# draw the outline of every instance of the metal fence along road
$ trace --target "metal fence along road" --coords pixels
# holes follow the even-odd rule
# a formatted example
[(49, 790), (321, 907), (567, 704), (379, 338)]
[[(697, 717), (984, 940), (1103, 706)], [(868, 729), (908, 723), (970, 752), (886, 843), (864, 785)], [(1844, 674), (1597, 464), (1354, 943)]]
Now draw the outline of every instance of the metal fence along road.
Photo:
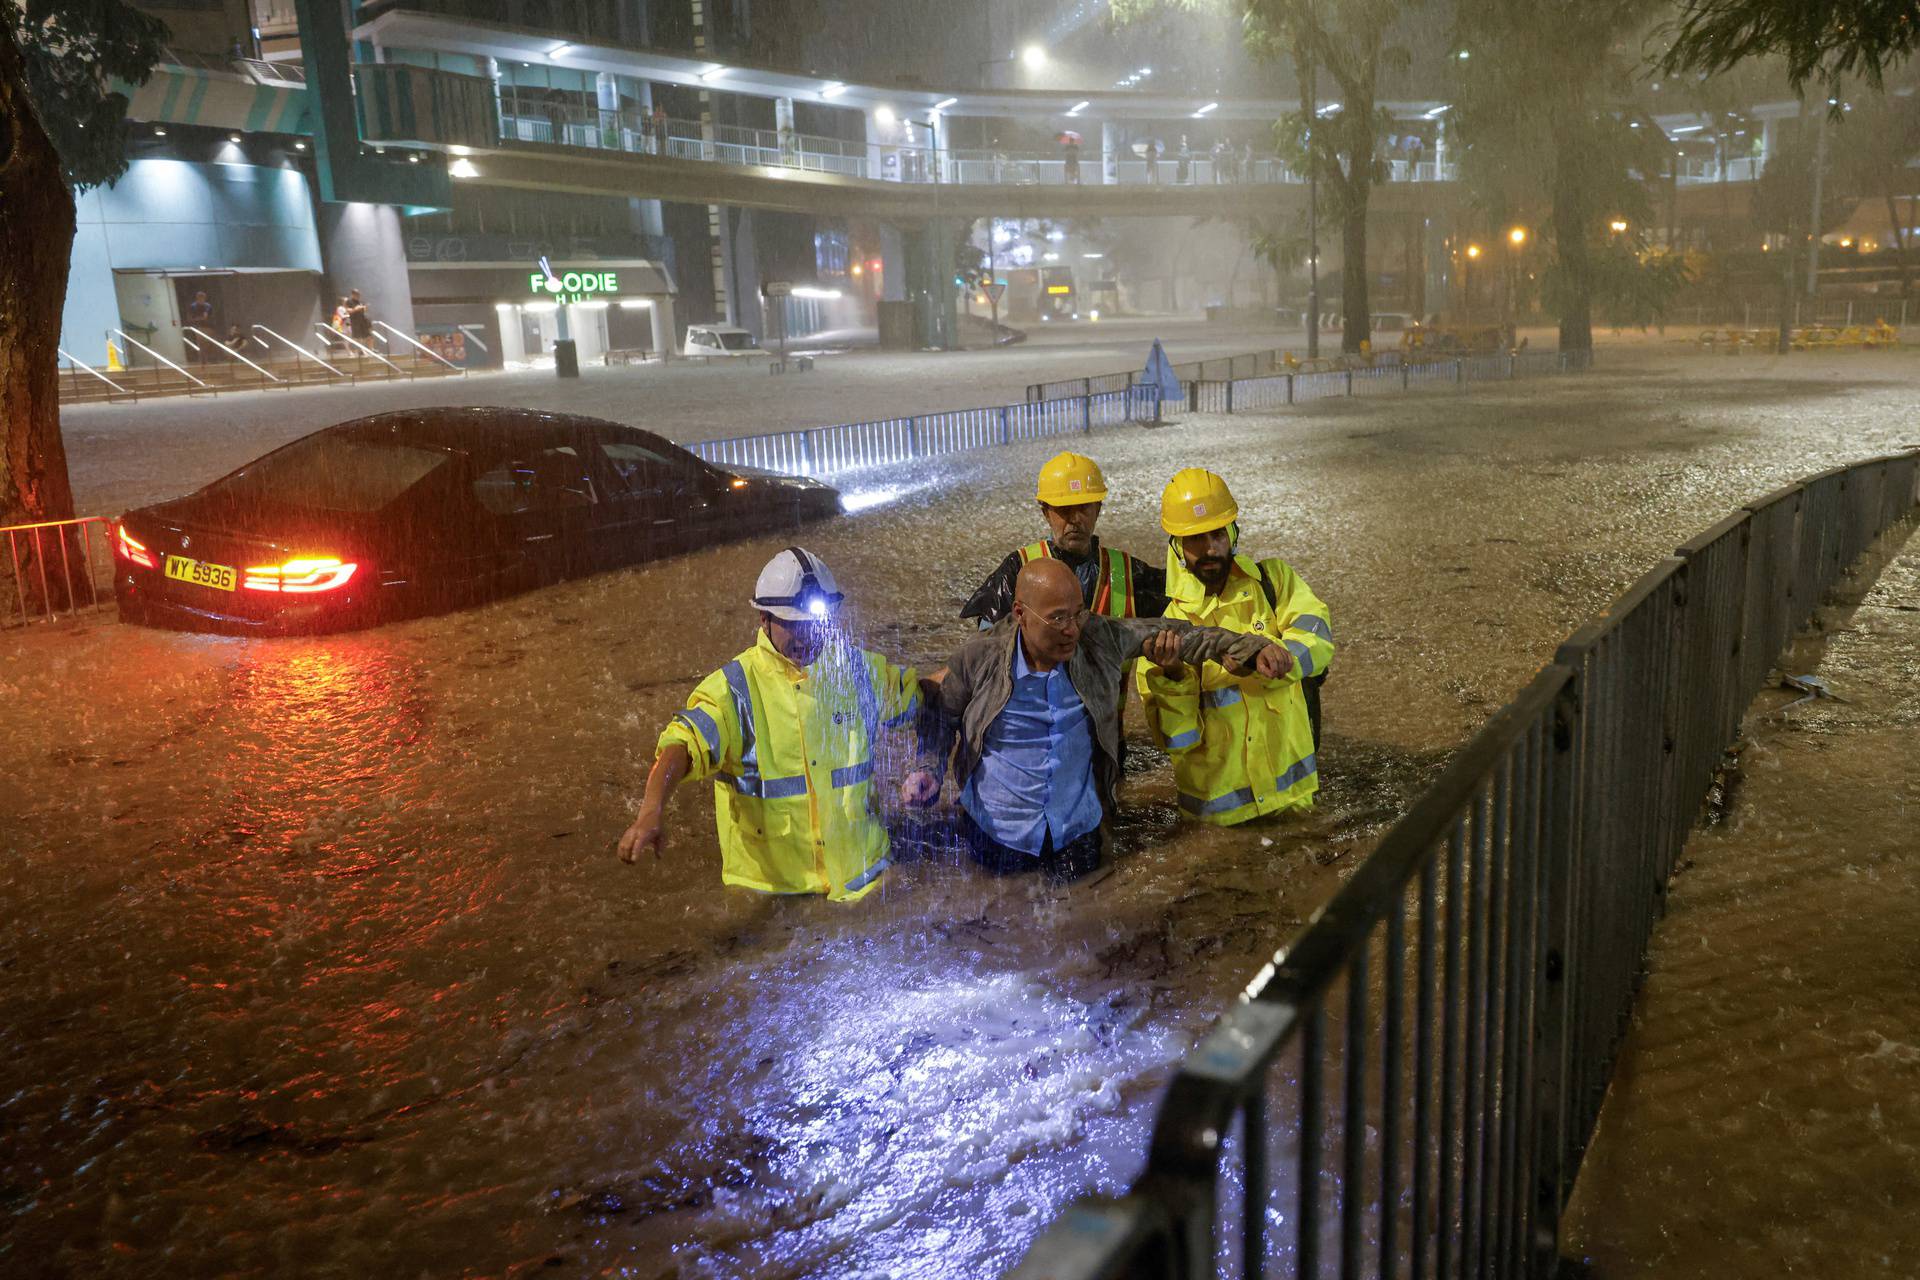
[[(685, 446), (699, 457), (721, 466), (744, 466), (807, 476), (823, 476), (969, 450), (1078, 433), (1135, 420), (1160, 421), (1163, 407), (1158, 389), (1145, 384), (1111, 387), (1109, 378), (1074, 380), (1094, 390), (1013, 404), (700, 442)], [(1585, 369), (1592, 363), (1590, 353), (1521, 352), (1411, 364), (1396, 361), (1375, 367), (1183, 383), (1183, 394), (1188, 412), (1230, 413), (1268, 410), (1317, 399), (1408, 390), (1416, 383), (1498, 381)]]
[(79, 518), (0, 527), (5, 536), (14, 589), (0, 610), (0, 626), (75, 616), (113, 603), (112, 522), (102, 517)]
[(1279, 1275), (1552, 1277), (1558, 1271), (1558, 1225), (1598, 1117), (1674, 864), (1745, 712), (1796, 629), (1879, 536), (1914, 510), (1920, 451), (1834, 469), (1770, 494), (1688, 541), (1558, 649), (1552, 662), (1471, 741), (1300, 934), (1277, 953), (1180, 1067), (1158, 1111), (1145, 1169), (1124, 1197), (1082, 1199), (1049, 1228), (1012, 1274), (1017, 1280)]

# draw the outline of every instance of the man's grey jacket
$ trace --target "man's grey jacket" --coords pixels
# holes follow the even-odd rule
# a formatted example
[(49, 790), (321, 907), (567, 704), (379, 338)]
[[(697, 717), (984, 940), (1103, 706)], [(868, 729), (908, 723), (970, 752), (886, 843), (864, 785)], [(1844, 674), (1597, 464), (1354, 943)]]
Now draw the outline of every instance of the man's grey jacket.
[[(1067, 675), (1087, 711), (1095, 747), (1095, 780), (1107, 817), (1112, 817), (1119, 774), (1121, 713), (1132, 667), (1148, 637), (1167, 629), (1181, 636), (1180, 657), (1194, 666), (1210, 660), (1247, 670), (1270, 641), (1266, 636), (1161, 619), (1115, 618), (1089, 613), (1076, 650), (1066, 664)], [(937, 696), (924, 701), (919, 723), (919, 767), (942, 779), (949, 752), (955, 755), (955, 780), (964, 788), (984, 753), (988, 729), (1011, 700), (1014, 650), (1020, 631), (1011, 615), (986, 632), (965, 642), (951, 659)]]

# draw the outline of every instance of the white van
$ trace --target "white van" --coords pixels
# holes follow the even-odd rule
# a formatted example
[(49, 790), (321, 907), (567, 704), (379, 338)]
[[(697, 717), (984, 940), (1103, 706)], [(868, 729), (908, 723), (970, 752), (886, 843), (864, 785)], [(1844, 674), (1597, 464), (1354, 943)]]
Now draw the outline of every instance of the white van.
[(743, 328), (721, 325), (690, 325), (685, 334), (684, 357), (705, 360), (760, 356), (765, 354), (753, 334)]

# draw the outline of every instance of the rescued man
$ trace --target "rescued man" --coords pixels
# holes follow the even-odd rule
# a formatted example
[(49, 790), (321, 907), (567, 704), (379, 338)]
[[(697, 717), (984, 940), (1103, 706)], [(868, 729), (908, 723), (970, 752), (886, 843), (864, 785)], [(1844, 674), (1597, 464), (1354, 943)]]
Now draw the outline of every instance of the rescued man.
[(1084, 877), (1100, 867), (1119, 771), (1119, 716), (1130, 666), (1137, 657), (1169, 669), (1210, 661), (1275, 677), (1286, 669), (1286, 652), (1263, 636), (1147, 619), (1112, 619), (1089, 611), (1073, 569), (1059, 560), (1044, 557), (1024, 564), (1016, 578), (1011, 617), (961, 645), (922, 715), (919, 766), (902, 782), (902, 799), (919, 807), (937, 800), (950, 751), (960, 792), (960, 828), (970, 853), (983, 868), (999, 874), (1037, 870), (1056, 882)]
[(1036, 498), (1051, 535), (1008, 554), (966, 602), (960, 617), (978, 619), (983, 630), (1000, 621), (1012, 608), (1015, 578), (1024, 564), (1043, 558), (1057, 559), (1072, 569), (1080, 584), (1084, 602), (1091, 611), (1110, 617), (1159, 617), (1166, 604), (1164, 571), (1117, 548), (1104, 547), (1094, 532), (1108, 491), (1102, 470), (1091, 458), (1065, 451), (1046, 462), (1038, 476)]
[(1213, 662), (1183, 667), (1142, 665), (1137, 678), (1150, 731), (1173, 758), (1180, 809), (1206, 823), (1230, 826), (1264, 814), (1310, 808), (1317, 786), (1318, 717), (1309, 710), (1309, 693), (1315, 693), (1334, 652), (1328, 608), (1286, 562), (1276, 558), (1259, 561), (1238, 552), (1238, 506), (1221, 476), (1193, 467), (1175, 475), (1162, 494), (1162, 526), (1169, 536), (1168, 577), (1171, 598), (1166, 617), (1279, 639), (1286, 665), (1278, 675), (1241, 676)]
[(878, 815), (873, 783), (875, 745), (882, 730), (907, 725), (922, 704), (915, 672), (852, 645), (834, 624), (844, 598), (825, 562), (800, 547), (789, 547), (771, 559), (759, 575), (751, 602), (761, 618), (755, 644), (703, 680), (661, 733), (638, 816), (617, 844), (620, 857), (629, 864), (648, 849), (658, 856), (665, 835), (665, 804), (683, 778), (712, 779), (724, 883), (769, 893), (822, 893), (834, 900), (855, 900), (874, 889), (889, 864), (889, 837)]

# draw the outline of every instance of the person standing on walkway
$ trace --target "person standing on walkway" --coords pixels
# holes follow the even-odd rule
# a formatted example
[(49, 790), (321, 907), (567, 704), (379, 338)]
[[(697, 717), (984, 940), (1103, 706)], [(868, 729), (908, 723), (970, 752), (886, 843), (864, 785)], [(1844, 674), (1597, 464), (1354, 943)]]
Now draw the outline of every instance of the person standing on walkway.
[(373, 323), (367, 303), (362, 297), (360, 290), (356, 288), (352, 290), (346, 302), (346, 317), (350, 336), (362, 344), (370, 344), (373, 337)]
[(1076, 185), (1080, 183), (1081, 144), (1077, 140), (1069, 139), (1064, 146), (1064, 174), (1066, 183)]
[(1060, 560), (1037, 559), (1023, 566), (1016, 581), (1013, 613), (992, 630), (961, 645), (921, 717), (920, 760), (901, 785), (902, 801), (911, 806), (926, 806), (938, 799), (949, 755), (960, 790), (960, 831), (975, 862), (995, 875), (1037, 871), (1058, 882), (1079, 879), (1096, 871), (1104, 860), (1105, 824), (1114, 811), (1120, 767), (1119, 723), (1129, 668), (1136, 658), (1172, 668), (1212, 661), (1272, 678), (1285, 670), (1287, 654), (1263, 636), (1143, 619), (1114, 619), (1088, 612), (1075, 574)]
[(759, 574), (751, 602), (761, 623), (755, 644), (703, 680), (661, 733), (638, 815), (617, 844), (620, 858), (630, 864), (645, 850), (658, 855), (664, 842), (666, 803), (682, 779), (712, 780), (724, 883), (762, 892), (823, 894), (832, 900), (852, 901), (872, 891), (889, 865), (889, 836), (878, 816), (873, 781), (875, 751), (883, 730), (909, 725), (922, 705), (915, 672), (851, 644), (834, 623), (844, 598), (825, 562), (798, 546), (775, 555)]
[(1192, 467), (1175, 475), (1162, 494), (1162, 526), (1170, 537), (1168, 617), (1278, 640), (1285, 661), (1279, 673), (1245, 677), (1217, 664), (1163, 665), (1141, 669), (1136, 676), (1150, 729), (1157, 743), (1173, 757), (1180, 809), (1204, 823), (1234, 825), (1264, 814), (1310, 808), (1318, 786), (1318, 684), (1312, 685), (1314, 708), (1309, 708), (1308, 685), (1323, 677), (1334, 651), (1328, 608), (1287, 563), (1277, 558), (1258, 561), (1238, 553), (1238, 506), (1222, 477)]
[[(210, 338), (214, 311), (205, 291), (197, 291), (186, 309), (186, 325), (197, 330)], [(205, 339), (198, 341), (188, 338), (197, 353), (198, 363), (206, 364), (208, 354), (204, 348)]]
[(1094, 532), (1108, 491), (1101, 468), (1090, 458), (1066, 451), (1047, 461), (1038, 475), (1036, 498), (1051, 537), (1027, 545), (1007, 555), (966, 602), (960, 617), (978, 619), (982, 630), (998, 622), (1012, 610), (1016, 577), (1024, 565), (1036, 559), (1055, 558), (1071, 569), (1082, 587), (1084, 605), (1108, 617), (1159, 617), (1167, 604), (1165, 572), (1117, 548), (1103, 547)]
[(1192, 153), (1187, 136), (1182, 134), (1177, 154), (1176, 173), (1175, 181), (1179, 184), (1189, 184), (1191, 180)]

